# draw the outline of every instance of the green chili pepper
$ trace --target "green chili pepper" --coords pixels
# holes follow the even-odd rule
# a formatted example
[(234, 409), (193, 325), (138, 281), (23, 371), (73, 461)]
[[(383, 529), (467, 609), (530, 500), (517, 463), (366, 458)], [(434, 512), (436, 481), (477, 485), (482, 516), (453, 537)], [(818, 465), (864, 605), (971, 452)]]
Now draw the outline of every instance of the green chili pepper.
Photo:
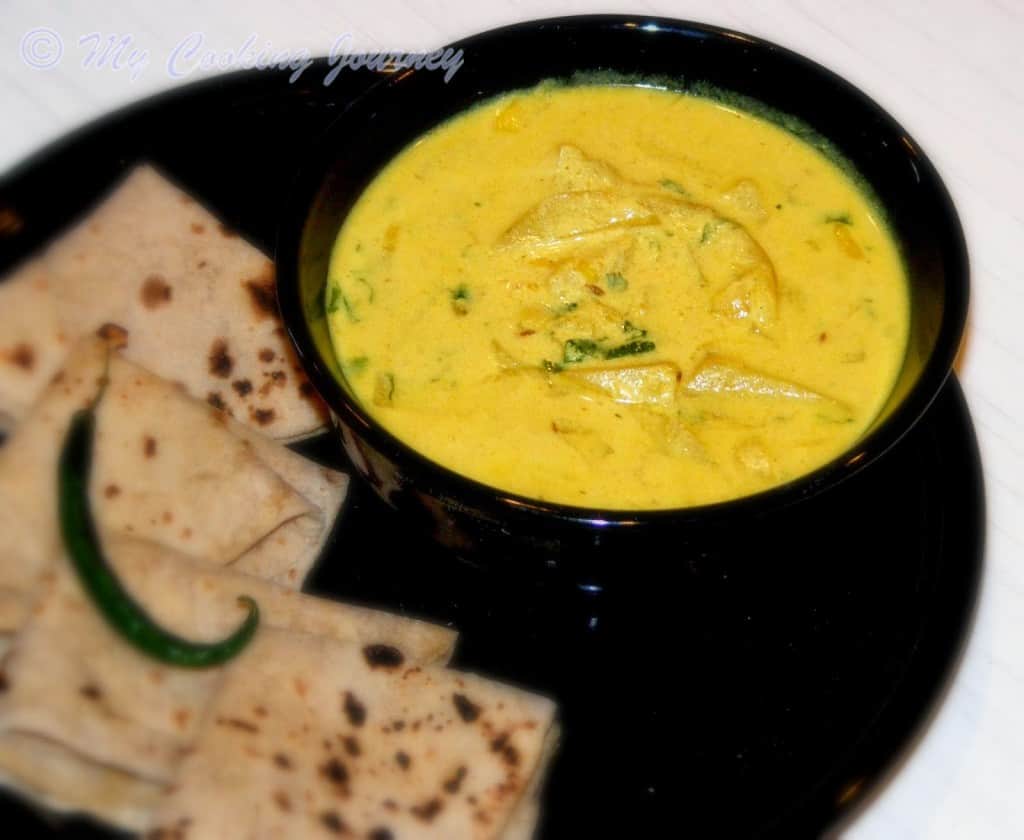
[(58, 467), (58, 498), (60, 527), (64, 545), (83, 586), (111, 627), (143, 653), (168, 664), (182, 667), (203, 668), (218, 665), (232, 658), (244, 648), (254, 635), (259, 619), (257, 602), (247, 596), (238, 597), (239, 604), (248, 608), (248, 616), (231, 635), (220, 641), (209, 643), (197, 643), (178, 637), (157, 625), (123, 587), (104, 555), (91, 513), (88, 493), (94, 440), (95, 404), (73, 415), (60, 455)]

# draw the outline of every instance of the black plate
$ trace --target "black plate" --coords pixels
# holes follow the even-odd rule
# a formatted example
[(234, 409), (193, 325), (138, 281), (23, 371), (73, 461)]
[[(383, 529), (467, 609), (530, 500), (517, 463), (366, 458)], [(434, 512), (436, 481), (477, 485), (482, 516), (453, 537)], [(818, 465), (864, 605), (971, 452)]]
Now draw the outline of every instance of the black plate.
[[(917, 732), (953, 670), (970, 621), (982, 564), (984, 507), (979, 456), (960, 386), (951, 379), (923, 421), (881, 461), (819, 499), (763, 521), (759, 532), (719, 536), (712, 546), (661, 546), (657, 578), (639, 580), (628, 572), (599, 590), (552, 580), (515, 581), (473, 566), (407, 529), (365, 486), (354, 486), (330, 550), (309, 582), (313, 591), (453, 623), (463, 635), (455, 664), (551, 694), (560, 702), (565, 736), (547, 788), (543, 837), (607, 836), (620, 823), (633, 833), (679, 831), (699, 836), (814, 835), (850, 816)], [(0, 272), (39, 246), (87, 207), (137, 160), (152, 161), (268, 251), (275, 238), (278, 209), (308, 142), (375, 80), (373, 73), (345, 71), (327, 88), (319, 65), (290, 85), (286, 74), (266, 71), (232, 75), (186, 87), (117, 113), (38, 153), (0, 183), (0, 209), (13, 209), (23, 226), (1, 240)], [(0, 801), (5, 826), (24, 825), (22, 836), (102, 837), (107, 832), (81, 820), (53, 820), (8, 796)], [(325, 435), (302, 449), (344, 469), (339, 445)]]

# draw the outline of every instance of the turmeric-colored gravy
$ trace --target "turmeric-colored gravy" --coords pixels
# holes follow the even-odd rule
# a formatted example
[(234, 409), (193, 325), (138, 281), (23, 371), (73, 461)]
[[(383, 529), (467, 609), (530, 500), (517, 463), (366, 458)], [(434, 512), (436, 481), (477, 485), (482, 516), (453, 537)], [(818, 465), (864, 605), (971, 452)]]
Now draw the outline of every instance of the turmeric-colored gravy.
[(744, 496), (796, 478), (840, 455), (862, 435), (886, 400), (902, 362), (907, 335), (908, 289), (898, 250), (870, 201), (844, 171), (812, 146), (762, 118), (695, 96), (640, 86), (539, 87), (485, 103), (423, 136), (388, 165), (361, 196), (337, 238), (325, 300), (334, 347), (355, 397), (384, 427), (423, 455), (467, 477), (526, 497), (592, 508), (647, 509), (698, 505)]

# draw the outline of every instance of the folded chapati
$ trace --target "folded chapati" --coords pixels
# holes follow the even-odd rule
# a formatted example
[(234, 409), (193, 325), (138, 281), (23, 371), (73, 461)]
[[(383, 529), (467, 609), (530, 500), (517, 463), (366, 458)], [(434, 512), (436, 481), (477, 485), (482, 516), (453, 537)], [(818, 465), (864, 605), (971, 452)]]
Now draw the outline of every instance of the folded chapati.
[[(58, 809), (82, 810), (129, 828), (139, 829), (159, 790), (174, 780), (181, 759), (191, 751), (224, 672), (224, 667), (198, 670), (166, 666), (138, 652), (109, 627), (80, 586), (68, 559), (61, 552), (44, 574), (44, 587), (29, 619), (15, 641), (3, 666), (0, 697), (0, 777)], [(124, 585), (164, 628), (198, 641), (225, 637), (244, 617), (236, 598), (245, 593), (260, 605), (262, 628), (283, 628), (364, 647), (379, 646), (413, 666), (448, 661), (455, 639), (454, 632), (438, 626), (305, 595), (267, 581), (204, 564), (154, 543), (125, 537), (105, 538), (105, 550)], [(299, 679), (286, 686), (289, 692), (303, 692), (303, 683)]]
[(94, 513), (104, 532), (143, 537), (211, 563), (233, 567), (298, 588), (319, 553), (347, 490), (347, 477), (324, 468), (241, 426), (164, 380), (121, 358), (102, 339), (86, 339), (73, 347), (66, 367), (60, 370), (39, 401), (0, 452), (0, 524), (6, 539), (0, 551), (0, 634), (13, 632), (20, 624), (35, 590), (37, 576), (49, 563), (57, 547), (56, 506), (56, 459), (72, 413), (95, 397), (105, 370), (110, 381), (99, 405), (91, 493)]
[(266, 628), (240, 657), (229, 664), (193, 750), (183, 761), (175, 787), (156, 809), (153, 836), (164, 836), (185, 825), (189, 840), (311, 837), (440, 838), (447, 840), (501, 838), (508, 828), (517, 837), (530, 830), (532, 802), (527, 797), (551, 735), (555, 706), (547, 699), (468, 674), (380, 658), (356, 644)]
[(319, 465), (240, 423), (229, 420), (226, 427), (245, 443), (249, 444), (257, 457), (294, 489), (319, 512), (319, 516), (302, 516), (292, 519), (268, 534), (238, 557), (231, 565), (233, 569), (271, 580), (291, 588), (299, 588), (324, 548), (347, 492), (349, 479), (347, 475)]
[(327, 411), (303, 375), (279, 320), (272, 262), (152, 168), (143, 165), (133, 171), (94, 211), (40, 256), (0, 284), (0, 421), (19, 421), (59, 364), (70, 343), (106, 323), (116, 323), (132, 335), (127, 357), (163, 377), (181, 383), (189, 393), (223, 408), (238, 420), (280, 440), (305, 436), (324, 425)]

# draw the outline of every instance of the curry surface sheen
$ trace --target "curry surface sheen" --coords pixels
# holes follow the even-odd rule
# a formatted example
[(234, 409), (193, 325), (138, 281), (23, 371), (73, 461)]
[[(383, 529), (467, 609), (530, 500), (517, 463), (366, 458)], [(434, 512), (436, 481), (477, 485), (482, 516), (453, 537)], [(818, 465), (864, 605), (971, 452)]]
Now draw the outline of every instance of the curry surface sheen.
[(697, 96), (630, 86), (539, 87), (485, 103), (425, 135), (388, 165), (361, 196), (336, 241), (325, 300), (334, 346), (355, 396), (385, 428), (430, 459), (478, 481), (524, 496), (586, 507), (638, 509), (690, 506), (740, 497), (789, 481), (840, 455), (869, 427), (891, 388), (904, 356), (909, 294), (898, 250), (870, 201), (840, 168), (806, 143), (763, 119)]

